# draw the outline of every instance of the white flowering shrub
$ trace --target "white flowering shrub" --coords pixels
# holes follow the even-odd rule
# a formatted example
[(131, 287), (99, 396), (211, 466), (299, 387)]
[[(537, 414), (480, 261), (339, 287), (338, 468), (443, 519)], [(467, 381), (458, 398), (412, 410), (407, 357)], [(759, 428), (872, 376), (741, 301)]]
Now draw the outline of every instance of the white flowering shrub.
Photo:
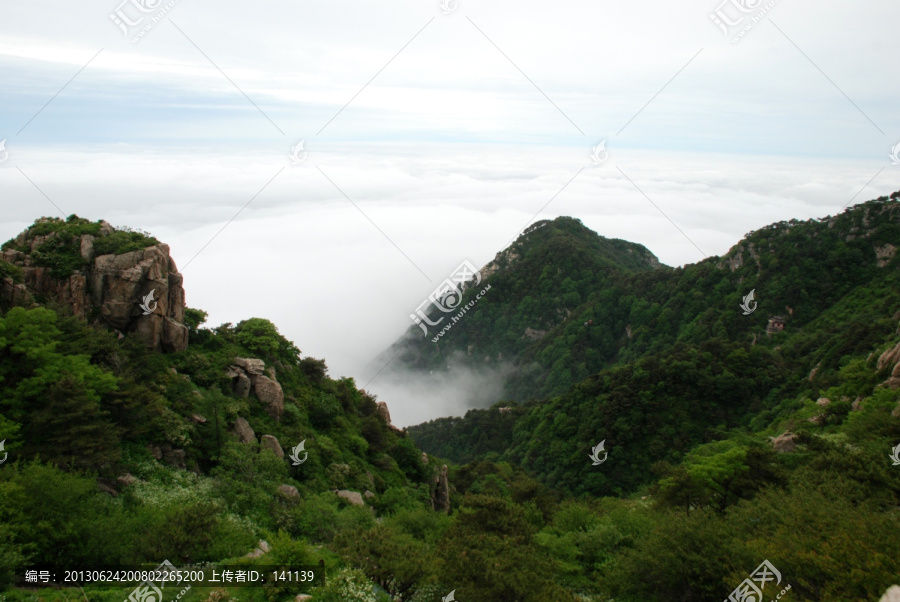
[(362, 571), (352, 568), (345, 568), (328, 577), (324, 586), (317, 588), (311, 593), (315, 602), (378, 602), (374, 587)]

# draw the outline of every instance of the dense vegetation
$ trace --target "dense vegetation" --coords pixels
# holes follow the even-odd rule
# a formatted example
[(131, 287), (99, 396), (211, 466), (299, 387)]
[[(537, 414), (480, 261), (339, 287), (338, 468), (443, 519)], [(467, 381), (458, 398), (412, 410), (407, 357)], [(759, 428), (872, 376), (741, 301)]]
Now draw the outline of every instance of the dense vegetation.
[[(900, 466), (892, 466), (888, 453), (900, 440), (900, 390), (883, 385), (892, 367), (878, 367), (878, 357), (900, 341), (900, 258), (884, 254), (887, 245), (900, 246), (898, 203), (879, 198), (826, 221), (781, 224), (752, 233), (744, 241), (743, 265), (734, 262), (737, 251), (676, 270), (659, 265), (644, 247), (599, 238), (569, 217), (537, 225), (497, 257), (491, 292), (438, 345), (404, 340), (407, 367), (435, 367), (457, 351), (471, 362), (502, 354), (517, 365), (506, 399), (460, 418), (444, 418), (400, 432), (386, 424), (373, 397), (347, 378), (330, 378), (324, 361), (304, 356), (270, 321), (258, 317), (207, 329), (203, 310), (186, 310), (190, 346), (183, 353), (150, 353), (131, 335), (123, 337), (44, 307), (4, 307), (0, 319), (0, 438), (10, 456), (0, 469), (0, 600), (123, 600), (131, 589), (3, 590), (14, 572), (44, 563), (63, 567), (170, 561), (179, 566), (230, 560), (251, 564), (316, 565), (321, 578), (308, 587), (191, 589), (184, 602), (278, 601), (309, 592), (313, 602), (438, 602), (453, 589), (459, 602), (530, 601), (617, 602), (723, 600), (766, 558), (782, 573), (788, 601), (875, 600), (900, 576)], [(255, 397), (236, 396), (226, 372), (236, 357), (263, 359), (285, 391), (285, 407), (277, 421)], [(239, 416), (287, 449), (305, 440), (309, 460), (296, 467), (258, 443), (241, 443), (232, 428)], [(74, 218), (35, 223), (60, 240), (92, 232), (97, 224)], [(449, 466), (450, 514), (432, 510), (436, 474), (445, 459)], [(789, 429), (796, 434), (791, 453), (776, 453), (770, 439)], [(335, 488), (374, 493), (358, 507), (333, 494)], [(767, 317), (786, 312), (786, 331), (765, 336)], [(744, 317), (737, 305), (755, 287), (760, 309)], [(602, 439), (609, 458), (596, 467), (587, 456)], [(0, 263), (0, 277), (21, 281), (21, 270)], [(245, 558), (262, 538), (272, 549), (260, 558)], [(546, 331), (542, 338), (522, 338), (524, 328)], [(118, 250), (150, 240), (142, 238), (115, 243)]]

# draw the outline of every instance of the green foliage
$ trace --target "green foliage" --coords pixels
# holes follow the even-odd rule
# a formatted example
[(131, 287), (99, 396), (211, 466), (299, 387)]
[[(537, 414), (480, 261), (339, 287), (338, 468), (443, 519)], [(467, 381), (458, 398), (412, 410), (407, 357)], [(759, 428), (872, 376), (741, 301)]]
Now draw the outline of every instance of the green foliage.
[(268, 320), (260, 318), (253, 318), (240, 322), (234, 329), (236, 342), (244, 347), (256, 356), (270, 361), (279, 360), (291, 365), (296, 365), (299, 361), (300, 350), (291, 342), (280, 334), (274, 324)]
[(125, 228), (120, 228), (105, 236), (98, 238), (94, 241), (94, 251), (96, 256), (111, 254), (117, 255), (139, 250), (160, 244), (158, 240), (154, 238), (147, 233), (135, 231)]

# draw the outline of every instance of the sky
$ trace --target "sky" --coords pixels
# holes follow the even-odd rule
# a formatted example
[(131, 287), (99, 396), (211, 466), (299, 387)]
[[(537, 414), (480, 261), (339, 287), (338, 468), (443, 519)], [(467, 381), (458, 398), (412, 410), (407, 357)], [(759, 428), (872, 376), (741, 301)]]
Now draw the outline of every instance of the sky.
[(665, 265), (682, 265), (727, 252), (743, 235), (775, 221), (821, 217), (900, 189), (900, 80), (896, 76), (896, 23), (900, 22), (900, 4), (886, 1), (727, 0), (566, 2), (439, 0), (378, 3), (356, 1), (239, 3), (186, 0), (92, 0), (77, 7), (68, 1), (3, 1), (0, 10), (0, 187), (0, 240), (10, 239), (40, 216), (76, 214), (150, 232), (167, 243), (184, 277), (188, 305), (207, 310), (211, 326), (258, 316), (270, 319), (307, 355), (326, 359), (332, 376), (350, 376), (389, 404), (397, 426), (465, 411), (454, 399), (428, 402), (429, 385), (405, 393), (373, 374), (370, 362), (412, 324), (408, 315), (465, 259), (481, 268), (533, 221), (571, 215), (602, 235), (645, 244)]

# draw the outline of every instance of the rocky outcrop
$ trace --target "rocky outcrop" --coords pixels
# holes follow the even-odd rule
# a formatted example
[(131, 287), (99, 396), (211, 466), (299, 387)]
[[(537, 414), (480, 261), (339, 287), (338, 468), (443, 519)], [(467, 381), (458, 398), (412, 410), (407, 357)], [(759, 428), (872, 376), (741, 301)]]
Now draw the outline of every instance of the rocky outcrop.
[(889, 588), (882, 597), (879, 602), (900, 602), (900, 586), (894, 585)]
[(264, 540), (260, 540), (258, 544), (256, 549), (246, 555), (244, 557), (255, 559), (260, 557), (269, 552), (271, 548), (268, 543)]
[(900, 387), (900, 341), (895, 346), (885, 351), (879, 358), (877, 362), (877, 369), (880, 371), (886, 369), (891, 369), (888, 378), (883, 384), (894, 390)]
[(788, 431), (786, 431), (777, 437), (771, 439), (772, 445), (776, 452), (781, 453), (790, 453), (794, 451), (796, 447), (795, 440), (798, 436)]
[(888, 265), (895, 255), (897, 248), (893, 245), (888, 243), (880, 247), (875, 247), (874, 250), (876, 255), (877, 267), (882, 268)]
[(820, 397), (816, 402), (817, 405), (821, 407), (825, 407), (829, 405), (832, 401), (828, 398), (824, 397)]
[(447, 465), (443, 465), (439, 473), (435, 478), (435, 490), (432, 502), (434, 510), (440, 512), (449, 513), (450, 508), (449, 495), (448, 470)]
[[(84, 266), (64, 276), (50, 274), (53, 268), (38, 265), (40, 255), (48, 252), (39, 250), (43, 244), (57, 237), (56, 231), (46, 235), (36, 235), (29, 228), (15, 239), (13, 247), (2, 252), (0, 258), (23, 269), (23, 285), (13, 285), (9, 280), (0, 285), (0, 298), (6, 301), (24, 301), (35, 295), (53, 300), (65, 308), (74, 316), (101, 324), (124, 333), (135, 332), (149, 348), (156, 351), (175, 352), (186, 350), (188, 342), (188, 330), (184, 323), (185, 296), (182, 277), (170, 255), (168, 245), (160, 244), (125, 253), (96, 255), (94, 250), (96, 239), (91, 235), (83, 235), (74, 241)], [(107, 222), (101, 222), (100, 237), (105, 236), (115, 231)], [(150, 301), (145, 306), (150, 312), (140, 306), (146, 300)], [(55, 221), (46, 218), (36, 223)]]
[(300, 495), (296, 487), (284, 484), (281, 484), (277, 489), (278, 493), (285, 498), (292, 500), (299, 500), (301, 496)]
[(234, 431), (238, 436), (242, 443), (251, 443), (255, 444), (257, 440), (254, 432), (247, 421), (243, 417), (238, 417), (235, 424)]
[[(271, 368), (266, 372), (264, 360), (252, 358), (234, 358), (233, 363), (226, 371), (226, 375), (232, 382), (232, 388), (235, 394), (243, 398), (247, 398), (251, 392), (266, 406), (266, 411), (274, 420), (279, 421), (284, 409), (284, 393), (282, 388), (275, 378), (275, 372)], [(263, 373), (268, 372), (268, 377)]]
[(354, 505), (358, 506), (362, 506), (366, 505), (360, 492), (345, 490), (335, 490), (334, 493), (339, 497), (345, 500)]
[(261, 444), (262, 448), (268, 449), (272, 451), (278, 458), (284, 458), (284, 453), (282, 448), (277, 438), (271, 435), (263, 435), (261, 438)]

